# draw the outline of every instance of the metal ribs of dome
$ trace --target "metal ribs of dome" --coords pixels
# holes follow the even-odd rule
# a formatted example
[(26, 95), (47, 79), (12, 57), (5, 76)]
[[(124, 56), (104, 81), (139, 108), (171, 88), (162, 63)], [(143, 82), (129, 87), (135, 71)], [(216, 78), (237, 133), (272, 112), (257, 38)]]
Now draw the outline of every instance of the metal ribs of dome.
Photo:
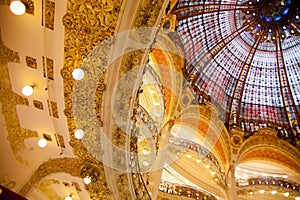
[[(186, 76), (198, 94), (205, 92), (220, 109), (226, 112), (226, 125), (231, 126), (238, 126), (242, 123), (247, 123), (251, 122), (261, 126), (284, 127), (291, 131), (290, 136), (294, 142), (300, 138), (299, 120), (300, 106), (300, 10), (299, 1), (282, 1), (291, 4), (289, 12), (284, 12), (279, 20), (270, 22), (261, 17), (262, 7), (269, 2), (256, 0), (249, 1), (241, 0), (202, 0), (179, 0), (172, 12), (177, 15), (178, 24), (176, 30), (181, 39), (186, 56)], [(282, 12), (280, 5), (278, 13)]]

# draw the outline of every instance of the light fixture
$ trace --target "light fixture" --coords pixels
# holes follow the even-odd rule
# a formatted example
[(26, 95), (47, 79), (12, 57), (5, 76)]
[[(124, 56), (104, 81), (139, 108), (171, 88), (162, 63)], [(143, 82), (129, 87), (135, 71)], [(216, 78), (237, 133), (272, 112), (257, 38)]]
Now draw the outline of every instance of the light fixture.
[(79, 80), (83, 79), (84, 75), (84, 71), (82, 69), (78, 68), (77, 68), (73, 70), (72, 75), (75, 80)]
[(91, 183), (91, 178), (88, 176), (87, 176), (83, 178), (83, 182), (88, 185), (89, 184)]
[(22, 94), (26, 96), (31, 96), (33, 93), (35, 85), (32, 85), (28, 86), (24, 86), (22, 89)]
[(251, 195), (253, 195), (253, 192), (251, 191), (248, 193)]
[(284, 175), (283, 178), (287, 179), (289, 177), (286, 175)]
[(275, 195), (277, 192), (278, 191), (275, 190), (271, 191), (271, 194)]
[(186, 155), (187, 158), (191, 158), (192, 156), (189, 154)]
[(264, 190), (260, 190), (259, 192), (260, 194), (264, 194), (265, 191)]
[(38, 146), (42, 148), (46, 147), (47, 146), (47, 142), (46, 139), (43, 138), (38, 141)]
[(283, 195), (286, 197), (290, 196), (289, 195), (289, 192), (285, 192)]
[(147, 161), (143, 161), (143, 165), (146, 167), (149, 166), (149, 162)]
[(74, 134), (75, 138), (80, 139), (82, 139), (84, 136), (84, 131), (82, 129), (78, 129), (76, 130), (75, 130)]
[(199, 163), (202, 161), (199, 159), (197, 159), (196, 162)]
[(23, 2), (22, 2), (18, 0), (15, 0), (11, 2), (10, 5), (10, 9), (13, 14), (18, 15), (23, 15), (25, 13), (26, 9), (26, 8)]
[(70, 195), (64, 198), (66, 199), (63, 200), (72, 200), (72, 196)]
[(146, 149), (142, 150), (142, 152), (144, 155), (148, 155), (149, 153), (150, 152)]

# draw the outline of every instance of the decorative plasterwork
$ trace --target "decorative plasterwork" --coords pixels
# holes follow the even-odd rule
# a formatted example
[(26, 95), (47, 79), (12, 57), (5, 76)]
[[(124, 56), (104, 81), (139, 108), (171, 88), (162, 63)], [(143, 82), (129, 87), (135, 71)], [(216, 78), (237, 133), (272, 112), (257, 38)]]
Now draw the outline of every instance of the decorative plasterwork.
[(17, 160), (24, 162), (22, 158), (18, 153), (25, 148), (24, 140), (28, 138), (37, 137), (38, 135), (36, 132), (29, 130), (21, 128), (18, 117), (16, 107), (18, 105), (22, 105), (29, 106), (29, 103), (27, 99), (13, 92), (9, 76), (8, 66), (7, 63), (12, 62), (19, 63), (20, 61), (19, 54), (11, 50), (5, 46), (0, 35), (0, 86), (1, 84), (0, 91), (0, 100), (2, 107), (2, 113), (4, 116), (6, 124), (6, 128), (8, 132), (7, 140), (10, 142), (10, 146)]
[(47, 27), (49, 29), (54, 30), (54, 26), (55, 10), (55, 2), (52, 1), (46, 0), (45, 7), (45, 27)]
[[(100, 2), (88, 0), (78, 1), (69, 0), (67, 3), (67, 12), (63, 18), (63, 23), (65, 27), (65, 57), (64, 66), (61, 72), (64, 82), (65, 109), (63, 113), (67, 116), (68, 125), (71, 136), (70, 144), (73, 148), (74, 154), (78, 156), (83, 163), (87, 162), (98, 167), (100, 175), (96, 184), (89, 184), (86, 188), (92, 199), (110, 199), (111, 194), (107, 184), (104, 173), (103, 164), (99, 162), (101, 158), (102, 154), (100, 139), (100, 133), (94, 131), (94, 124), (87, 121), (92, 118), (87, 114), (85, 117), (73, 112), (73, 92), (75, 92), (79, 95), (79, 91), (73, 91), (74, 87), (75, 83), (71, 73), (75, 68), (79, 68), (87, 56), (98, 45), (106, 39), (113, 36), (119, 13), (122, 1), (120, 0), (104, 0)], [(95, 97), (96, 113), (97, 119), (95, 119), (101, 127), (101, 114), (102, 96), (105, 89), (104, 76), (100, 77), (98, 75), (103, 72), (107, 62), (107, 56), (109, 52), (110, 43), (104, 44), (105, 50), (93, 51), (93, 55), (89, 55), (92, 59), (88, 59), (82, 67), (84, 71), (93, 67), (94, 71), (84, 75), (90, 77), (87, 81), (93, 82), (85, 84), (88, 86), (95, 83), (92, 81), (96, 80), (97, 87), (96, 91), (90, 91), (92, 87), (86, 87), (85, 94), (92, 94), (96, 92)], [(85, 127), (85, 137), (83, 142), (75, 138), (73, 134), (76, 129)], [(80, 107), (81, 102), (77, 102)]]
[(30, 67), (34, 69), (37, 69), (37, 60), (35, 58), (28, 56), (26, 56), (26, 64), (29, 68)]
[(276, 134), (270, 134), (270, 131), (266, 130), (266, 134), (263, 134), (263, 130), (260, 135), (255, 135), (243, 143), (238, 152), (236, 162), (237, 165), (242, 162), (249, 160), (263, 160), (273, 162), (289, 168), (293, 170), (298, 173), (300, 172), (300, 167), (299, 162), (300, 158), (298, 149), (288, 143), (277, 138)]

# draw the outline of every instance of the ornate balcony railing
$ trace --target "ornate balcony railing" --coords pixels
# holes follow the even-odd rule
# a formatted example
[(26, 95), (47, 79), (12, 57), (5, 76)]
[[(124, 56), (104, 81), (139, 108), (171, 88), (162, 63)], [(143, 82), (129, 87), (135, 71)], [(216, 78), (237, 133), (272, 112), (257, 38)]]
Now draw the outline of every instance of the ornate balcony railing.
[(159, 190), (162, 192), (175, 195), (187, 197), (199, 200), (205, 199), (206, 200), (216, 200), (216, 198), (210, 194), (199, 189), (194, 187), (172, 183), (166, 181), (162, 181), (159, 187)]
[(215, 156), (207, 149), (201, 145), (197, 143), (184, 139), (171, 137), (169, 140), (170, 143), (175, 145), (185, 147), (189, 149), (197, 152), (199, 156), (199, 158), (205, 161), (205, 163), (209, 164), (216, 173), (215, 176), (216, 178), (217, 176), (219, 181), (220, 179), (220, 183), (225, 187), (225, 176), (224, 172), (222, 172), (220, 165)]

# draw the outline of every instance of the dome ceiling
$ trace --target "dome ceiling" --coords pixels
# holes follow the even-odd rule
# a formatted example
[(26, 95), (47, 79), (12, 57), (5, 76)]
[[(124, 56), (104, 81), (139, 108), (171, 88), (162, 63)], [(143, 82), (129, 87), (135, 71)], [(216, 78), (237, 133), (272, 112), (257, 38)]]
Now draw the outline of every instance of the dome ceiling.
[(297, 137), (296, 132), (299, 134), (300, 90), (300, 27), (300, 18), (299, 1), (294, 0), (254, 0), (250, 1), (240, 0), (218, 0), (198, 1), (180, 0), (172, 12), (178, 16), (177, 32), (181, 39), (186, 56), (186, 77), (199, 94), (203, 91), (210, 96), (212, 101), (218, 105), (220, 109), (226, 112), (226, 124), (235, 126), (253, 121), (257, 125), (264, 126), (268, 125), (273, 127), (284, 126), (292, 128), (294, 132), (292, 137)]

